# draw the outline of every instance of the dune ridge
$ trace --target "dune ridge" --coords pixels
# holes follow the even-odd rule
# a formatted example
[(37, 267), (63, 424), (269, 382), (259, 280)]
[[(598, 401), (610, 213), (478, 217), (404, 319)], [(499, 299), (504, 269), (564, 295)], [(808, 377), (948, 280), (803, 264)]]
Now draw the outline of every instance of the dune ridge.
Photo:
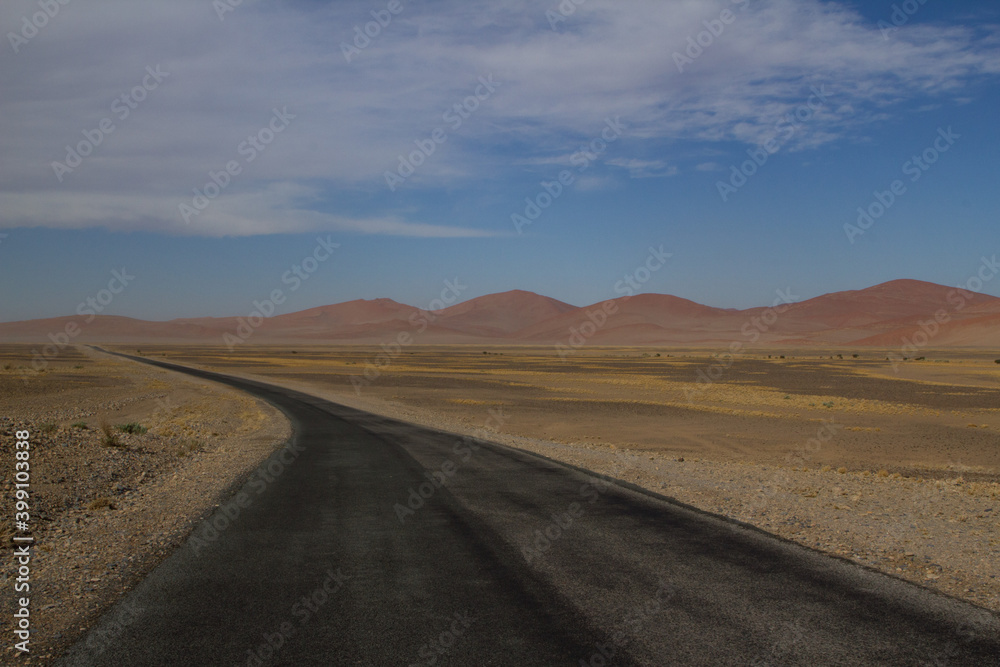
[(177, 319), (159, 322), (109, 315), (71, 316), (0, 323), (0, 341), (61, 344), (92, 342), (135, 343), (244, 343), (343, 343), (376, 344), (400, 340), (422, 344), (557, 344), (582, 335), (588, 345), (725, 345), (735, 341), (759, 345), (846, 345), (876, 347), (1000, 347), (1000, 298), (918, 280), (895, 280), (860, 290), (835, 292), (799, 302), (739, 310), (716, 308), (671, 295), (646, 293), (579, 307), (528, 291), (516, 290), (482, 296), (435, 311), (427, 311), (385, 298), (343, 302), (265, 318), (252, 315)]

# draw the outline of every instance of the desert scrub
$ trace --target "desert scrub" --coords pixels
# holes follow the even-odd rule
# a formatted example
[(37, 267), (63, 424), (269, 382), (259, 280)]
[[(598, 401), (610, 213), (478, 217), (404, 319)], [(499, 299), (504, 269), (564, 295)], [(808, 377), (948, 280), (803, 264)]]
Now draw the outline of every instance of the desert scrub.
[(77, 429), (86, 430), (89, 428), (86, 422), (80, 421), (71, 424), (71, 427)]
[(189, 454), (202, 450), (205, 444), (203, 441), (192, 439), (186, 439), (181, 441), (176, 452), (177, 456), (182, 457), (186, 456)]
[(88, 509), (92, 510), (103, 509), (115, 509), (109, 497), (99, 497), (91, 501), (88, 505)]
[(120, 441), (116, 432), (107, 422), (103, 421), (100, 423), (101, 439), (101, 444), (106, 447), (121, 448), (126, 448), (121, 441)]
[(56, 431), (57, 425), (53, 422), (46, 422), (41, 424), (39, 428), (43, 433), (50, 434)]
[(132, 434), (145, 434), (148, 430), (148, 428), (136, 422), (129, 422), (131, 423), (120, 424), (116, 425), (116, 429), (122, 432)]

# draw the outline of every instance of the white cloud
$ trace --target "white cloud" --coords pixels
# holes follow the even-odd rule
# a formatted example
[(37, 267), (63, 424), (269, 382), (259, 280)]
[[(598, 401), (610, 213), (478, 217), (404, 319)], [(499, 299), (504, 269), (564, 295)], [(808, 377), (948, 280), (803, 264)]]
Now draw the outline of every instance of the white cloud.
[(631, 158), (627, 159), (623, 158), (615, 158), (607, 161), (609, 165), (620, 167), (628, 170), (632, 178), (643, 178), (672, 176), (679, 173), (679, 169), (675, 166), (669, 165), (664, 160), (646, 160)]
[[(418, 212), (405, 221), (387, 214), (364, 219), (319, 211), (318, 199), (278, 194), (285, 183), (313, 192), (345, 192), (383, 202), (385, 211), (397, 210), (425, 190), (461, 186), (467, 179), (497, 183), (526, 167), (545, 171), (597, 135), (608, 117), (620, 116), (629, 126), (610, 163), (638, 176), (669, 168), (661, 158), (675, 140), (760, 142), (772, 136), (779, 120), (806, 102), (812, 85), (826, 85), (831, 98), (794, 138), (790, 150), (814, 147), (863, 133), (866, 125), (891, 116), (900, 102), (938, 103), (943, 96), (970, 97), (969, 82), (1000, 72), (996, 35), (979, 40), (971, 28), (906, 25), (888, 39), (843, 4), (813, 0), (762, 0), (753, 3), (681, 74), (672, 57), (731, 1), (588, 0), (554, 32), (543, 15), (550, 6), (520, 0), (472, 0), (459, 4), (411, 3), (349, 64), (340, 46), (353, 38), (353, 27), (371, 20), (369, 2), (325, 4), (244, 2), (220, 22), (207, 0), (137, 3), (126, 0), (93, 0), (69, 5), (15, 55), (8, 47), (0, 67), (0, 203), (0, 225), (102, 226), (200, 234), (249, 234), (324, 227), (382, 234), (469, 235), (484, 233), (421, 220)], [(180, 231), (176, 206), (233, 159), (243, 168), (197, 224)], [(50, 165), (108, 116), (116, 127), (77, 169), (59, 184)], [(440, 127), (448, 137), (394, 195), (386, 188), (384, 174)], [(240, 143), (267, 126), (273, 108), (286, 106), (297, 118), (251, 163), (240, 153)], [(113, 100), (142, 82), (145, 66), (158, 64), (171, 75), (123, 120), (112, 112)], [(479, 77), (493, 74), (500, 86), (455, 128), (443, 114), (475, 93)], [(0, 5), (0, 26), (17, 26), (36, 3), (24, 1)]]
[(207, 207), (186, 221), (179, 211), (179, 204), (188, 202), (173, 197), (118, 193), (54, 192), (41, 197), (31, 193), (0, 192), (0, 209), (15, 226), (75, 229), (99, 226), (113, 230), (154, 229), (165, 233), (203, 235), (212, 237), (319, 231), (340, 231), (370, 234), (433, 238), (489, 237), (498, 234), (485, 230), (405, 221), (396, 216), (360, 218), (328, 214), (307, 207), (314, 193), (293, 184), (275, 183), (259, 191), (233, 194), (211, 201)]

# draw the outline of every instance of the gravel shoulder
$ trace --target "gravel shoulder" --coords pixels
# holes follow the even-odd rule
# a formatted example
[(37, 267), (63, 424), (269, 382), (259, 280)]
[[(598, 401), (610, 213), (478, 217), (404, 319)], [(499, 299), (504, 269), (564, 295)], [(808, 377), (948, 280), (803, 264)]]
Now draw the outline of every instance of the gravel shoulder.
[[(283, 415), (269, 404), (214, 384), (87, 350), (67, 350), (41, 374), (25, 370), (24, 351), (5, 346), (0, 354), (6, 362), (0, 371), (0, 460), (13, 462), (14, 431), (26, 429), (31, 432), (31, 508), (33, 537), (30, 601), (32, 625), (31, 654), (23, 664), (48, 664), (94, 622), (99, 615), (135, 585), (190, 533), (191, 529), (223, 499), (232, 485), (249, 473), (291, 435), (291, 427)], [(5, 476), (0, 531), (4, 532), (0, 586), (11, 592), (14, 574), (9, 537), (13, 513), (11, 476)], [(0, 597), (0, 632), (9, 636), (15, 603), (13, 593)], [(13, 661), (13, 648), (6, 642), (0, 662)], [(115, 426), (137, 423), (130, 434)]]

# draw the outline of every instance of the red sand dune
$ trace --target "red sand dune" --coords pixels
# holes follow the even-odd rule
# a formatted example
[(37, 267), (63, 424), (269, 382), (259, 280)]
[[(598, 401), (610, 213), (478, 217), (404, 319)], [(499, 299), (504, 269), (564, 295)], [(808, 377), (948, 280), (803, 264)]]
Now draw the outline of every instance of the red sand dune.
[(728, 345), (737, 341), (747, 345), (847, 345), (897, 348), (915, 342), (918, 347), (1000, 347), (1000, 298), (914, 280), (896, 280), (862, 290), (832, 293), (775, 309), (764, 307), (740, 310), (714, 308), (671, 295), (647, 294), (619, 298), (581, 308), (534, 293), (518, 290), (483, 296), (430, 313), (389, 299), (355, 300), (262, 319), (243, 317), (200, 318), (153, 322), (115, 316), (96, 316), (90, 321), (78, 316), (0, 323), (0, 341), (41, 343), (128, 342), (224, 343), (223, 337), (257, 343), (328, 342), (378, 344), (400, 340), (426, 344), (460, 343), (648, 345)]

